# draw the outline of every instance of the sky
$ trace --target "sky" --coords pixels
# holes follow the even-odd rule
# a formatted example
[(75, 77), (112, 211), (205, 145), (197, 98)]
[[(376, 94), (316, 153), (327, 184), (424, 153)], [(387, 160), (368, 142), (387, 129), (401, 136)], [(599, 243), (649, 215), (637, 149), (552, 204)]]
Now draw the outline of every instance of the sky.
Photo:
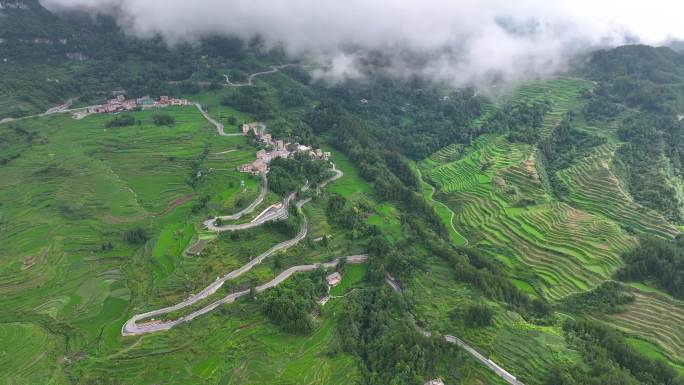
[(672, 39), (684, 39), (684, 1), (580, 0), (255, 0), (41, 0), (42, 4), (52, 10), (74, 7), (115, 15), (120, 25), (129, 33), (144, 37), (160, 34), (171, 44), (195, 40), (211, 35), (236, 35), (247, 39), (259, 33), (269, 46), (282, 45), (292, 57), (305, 57), (325, 65), (317, 74), (334, 80), (361, 76), (358, 65), (368, 52), (381, 52), (389, 58), (385, 70), (397, 76), (419, 75), (456, 85), (471, 84), (486, 84), (492, 81), (516, 82), (566, 71), (572, 63), (589, 50), (637, 42), (658, 46)]

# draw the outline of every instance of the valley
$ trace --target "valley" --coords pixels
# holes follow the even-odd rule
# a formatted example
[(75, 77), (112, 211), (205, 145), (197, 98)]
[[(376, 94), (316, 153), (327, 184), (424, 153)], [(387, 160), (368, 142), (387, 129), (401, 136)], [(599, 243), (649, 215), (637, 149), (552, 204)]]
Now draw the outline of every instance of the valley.
[[(643, 45), (639, 33), (615, 27), (609, 36), (574, 19), (599, 17), (598, 5), (582, 16), (563, 8), (562, 18), (547, 14), (561, 7), (493, 4), (486, 10), (474, 5), (388, 2), (318, 6), (296, 2), (266, 7), (208, 1), (207, 5), (119, 1), (115, 6), (59, 0), (0, 1), (0, 293), (0, 385), (319, 384), (398, 385), (680, 385), (684, 384), (684, 47), (674, 33), (658, 46)], [(610, 12), (619, 16), (629, 4)]]

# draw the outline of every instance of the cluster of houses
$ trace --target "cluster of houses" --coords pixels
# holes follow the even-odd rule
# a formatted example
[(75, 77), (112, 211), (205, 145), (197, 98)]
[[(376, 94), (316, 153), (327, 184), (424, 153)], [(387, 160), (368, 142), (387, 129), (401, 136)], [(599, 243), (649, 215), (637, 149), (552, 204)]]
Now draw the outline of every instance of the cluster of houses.
[(161, 96), (157, 101), (149, 96), (145, 96), (135, 99), (126, 99), (124, 95), (120, 94), (115, 98), (107, 101), (107, 103), (103, 105), (88, 106), (87, 113), (111, 113), (123, 111), (129, 111), (138, 108), (146, 109), (149, 108), (173, 106), (183, 106), (191, 104), (187, 99), (182, 99), (172, 98), (168, 96)]
[(268, 170), (268, 165), (273, 159), (280, 158), (287, 158), (292, 154), (300, 152), (307, 153), (318, 159), (329, 160), (331, 155), (330, 152), (324, 152), (320, 149), (312, 149), (311, 147), (295, 143), (291, 143), (280, 140), (274, 140), (271, 135), (265, 132), (265, 125), (258, 123), (249, 123), (241, 126), (244, 135), (252, 131), (257, 139), (262, 143), (266, 145), (271, 145), (272, 151), (260, 150), (256, 152), (256, 160), (250, 163), (238, 166), (238, 171), (241, 172), (256, 174), (265, 174)]

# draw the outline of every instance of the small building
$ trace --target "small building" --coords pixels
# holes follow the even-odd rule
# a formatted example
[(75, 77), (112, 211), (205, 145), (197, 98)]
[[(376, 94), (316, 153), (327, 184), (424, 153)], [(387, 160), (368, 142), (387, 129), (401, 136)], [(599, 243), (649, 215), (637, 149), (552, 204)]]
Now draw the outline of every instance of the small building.
[(272, 139), (272, 135), (270, 134), (264, 134), (261, 136), (261, 140), (264, 142), (269, 143)]
[(90, 113), (100, 113), (104, 112), (104, 107), (101, 105), (93, 105), (95, 106), (91, 106), (87, 107), (87, 112)]
[(116, 96), (116, 100), (119, 102), (124, 102), (125, 100), (125, 96), (123, 94), (119, 94)]
[(328, 160), (331, 158), (331, 152), (323, 152), (323, 159), (327, 161)]
[(289, 156), (289, 152), (285, 150), (276, 150), (278, 151), (273, 151), (271, 154), (271, 159), (280, 158), (282, 158), (287, 159)]
[(244, 164), (239, 166), (238, 167), (238, 171), (241, 172), (245, 173), (249, 173), (253, 172), (253, 168), (251, 164)]
[(283, 150), (285, 148), (285, 144), (283, 140), (277, 140), (275, 141), (277, 150)]
[(322, 158), (323, 154), (323, 153), (321, 149), (315, 149), (314, 152), (315, 156), (319, 158)]
[(336, 272), (331, 274), (326, 277), (326, 281), (329, 287), (333, 287), (338, 285), (341, 281), (342, 278), (339, 272)]
[(247, 135), (246, 134), (250, 131), (250, 126), (246, 124), (242, 124), (241, 127), (243, 134)]
[(265, 174), (267, 171), (267, 163), (262, 160), (257, 160), (252, 163), (253, 173), (258, 173)]
[(159, 100), (161, 104), (169, 104), (169, 96), (165, 95), (161, 95)]
[(176, 99), (174, 98), (169, 100), (170, 105), (175, 106), (184, 106), (189, 105), (189, 101), (186, 99)]
[(368, 100), (364, 98), (362, 99), (360, 99), (360, 103), (366, 105), (364, 104), (368, 104)]
[(311, 147), (303, 145), (298, 145), (297, 147), (297, 151), (302, 152), (307, 152), (311, 151)]
[(445, 385), (442, 379), (438, 378), (429, 381), (424, 384), (425, 385)]
[(266, 151), (262, 149), (262, 150), (257, 151), (256, 156), (257, 159), (262, 159), (266, 157), (267, 156), (267, 152)]
[(155, 105), (155, 101), (149, 96), (143, 96), (143, 97), (136, 99), (137, 106), (138, 105), (144, 107), (152, 107)]

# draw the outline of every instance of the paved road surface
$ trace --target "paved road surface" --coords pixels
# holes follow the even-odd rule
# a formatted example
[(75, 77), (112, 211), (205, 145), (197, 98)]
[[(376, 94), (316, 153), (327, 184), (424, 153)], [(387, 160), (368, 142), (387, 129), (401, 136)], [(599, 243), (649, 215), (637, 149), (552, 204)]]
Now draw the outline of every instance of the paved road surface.
[(82, 110), (84, 110), (88, 107), (84, 107), (69, 109), (74, 100), (71, 98), (63, 104), (53, 107), (42, 113), (33, 115), (25, 116), (17, 118), (7, 118), (0, 120), (0, 124), (27, 119), (38, 117), (42, 117), (61, 113), (72, 112)]
[(205, 111), (200, 103), (193, 103), (199, 111), (205, 118), (207, 120), (213, 125), (214, 125), (217, 130), (218, 134), (222, 136), (240, 136), (245, 135), (241, 132), (229, 133), (224, 132), (224, 125), (216, 120), (212, 117)]
[(208, 227), (208, 223), (212, 223), (219, 219), (228, 221), (229, 220), (237, 220), (246, 214), (250, 213), (262, 202), (266, 195), (268, 190), (268, 184), (266, 175), (262, 175), (262, 181), (259, 194), (255, 200), (248, 206), (244, 209), (236, 213), (229, 215), (225, 215), (211, 218), (203, 223)]
[[(238, 277), (247, 272), (267, 258), (281, 250), (291, 247), (304, 239), (308, 231), (308, 218), (302, 212), (303, 223), (298, 233), (294, 238), (277, 244), (239, 268), (230, 272), (222, 277), (218, 277), (215, 281), (198, 293), (175, 305), (135, 315), (128, 320), (122, 327), (122, 335), (126, 336), (167, 330), (180, 323), (189, 321), (198, 316), (206, 313), (225, 303), (231, 303), (237, 298), (246, 294), (243, 292), (233, 293), (177, 320), (162, 322), (150, 322), (137, 325), (138, 321), (155, 317), (182, 309), (192, 305), (212, 295), (227, 281)], [(335, 169), (335, 175), (318, 185), (324, 186), (344, 175), (341, 171)], [(303, 205), (309, 202), (312, 198), (307, 198), (296, 202), (297, 209), (301, 209)], [(357, 260), (359, 256), (352, 256), (351, 262)], [(278, 284), (288, 277), (281, 278)]]
[(523, 383), (516, 379), (516, 377), (511, 374), (492, 361), (492, 360), (485, 357), (463, 341), (457, 337), (450, 335), (445, 335), (444, 338), (447, 342), (455, 344), (459, 346), (468, 352), (472, 356), (479, 361), (484, 365), (488, 367), (492, 370), (499, 376), (503, 379), (510, 384), (515, 385), (524, 385)]
[[(289, 204), (296, 194), (296, 192), (292, 192), (283, 199), (280, 207), (276, 208), (270, 207), (266, 209), (261, 213), (252, 221), (248, 223), (238, 224), (228, 224), (220, 226), (215, 225), (218, 218), (222, 220), (235, 220), (240, 218), (245, 212), (242, 212), (228, 216), (222, 216), (208, 219), (203, 224), (209, 231), (216, 232), (237, 231), (249, 229), (259, 226), (267, 222), (287, 218), (289, 214)], [(332, 170), (335, 174), (331, 177), (320, 183), (317, 187), (319, 190), (323, 188), (329, 183), (343, 176), (343, 172), (337, 169), (334, 163), (332, 163)], [(256, 206), (255, 201), (250, 205), (251, 209), (247, 212), (251, 212)], [(259, 204), (263, 199), (262, 195)], [(266, 191), (262, 191), (264, 196)]]
[(278, 72), (280, 69), (293, 66), (299, 66), (299, 64), (285, 64), (283, 65), (276, 65), (269, 67), (272, 69), (265, 71), (257, 72), (248, 76), (247, 82), (241, 83), (232, 83), (228, 75), (222, 74), (225, 79), (227, 85), (232, 87), (236, 87), (253, 86), (253, 80), (255, 77)]
[[(489, 368), (505, 381), (512, 385), (525, 385), (517, 379), (511, 374), (490, 359), (487, 358), (481, 354), (462, 340), (452, 335), (445, 335), (444, 338), (447, 342), (455, 344), (462, 348), (481, 363)], [(400, 287), (395, 278), (388, 274), (386, 274), (385, 281), (391, 286), (393, 290), (400, 293), (401, 291)], [(416, 325), (416, 329), (422, 334), (426, 336), (431, 336), (431, 332), (422, 329)]]
[(212, 218), (204, 222), (205, 227), (210, 231), (215, 232), (237, 231), (249, 229), (257, 227), (267, 222), (288, 218), (288, 211), (291, 200), (296, 196), (296, 191), (287, 195), (283, 200), (280, 207), (276, 208), (268, 208), (258, 216), (252, 222), (237, 224), (229, 224), (218, 226), (216, 224), (216, 218)]
[[(232, 303), (238, 298), (249, 294), (250, 290), (245, 290), (232, 293), (197, 310), (189, 314), (174, 320), (164, 321), (155, 321), (137, 324), (137, 320), (150, 317), (137, 316), (132, 318), (122, 327), (122, 335), (126, 336), (157, 332), (170, 329), (179, 324), (190, 321), (197, 317), (207, 313), (224, 304)], [(339, 262), (339, 258), (330, 262), (296, 266), (287, 269), (270, 281), (254, 288), (259, 293), (278, 285), (286, 280), (295, 273), (309, 271), (321, 268), (329, 269), (335, 267)], [(346, 257), (347, 264), (356, 264), (365, 262), (369, 256), (364, 255), (355, 255)]]

